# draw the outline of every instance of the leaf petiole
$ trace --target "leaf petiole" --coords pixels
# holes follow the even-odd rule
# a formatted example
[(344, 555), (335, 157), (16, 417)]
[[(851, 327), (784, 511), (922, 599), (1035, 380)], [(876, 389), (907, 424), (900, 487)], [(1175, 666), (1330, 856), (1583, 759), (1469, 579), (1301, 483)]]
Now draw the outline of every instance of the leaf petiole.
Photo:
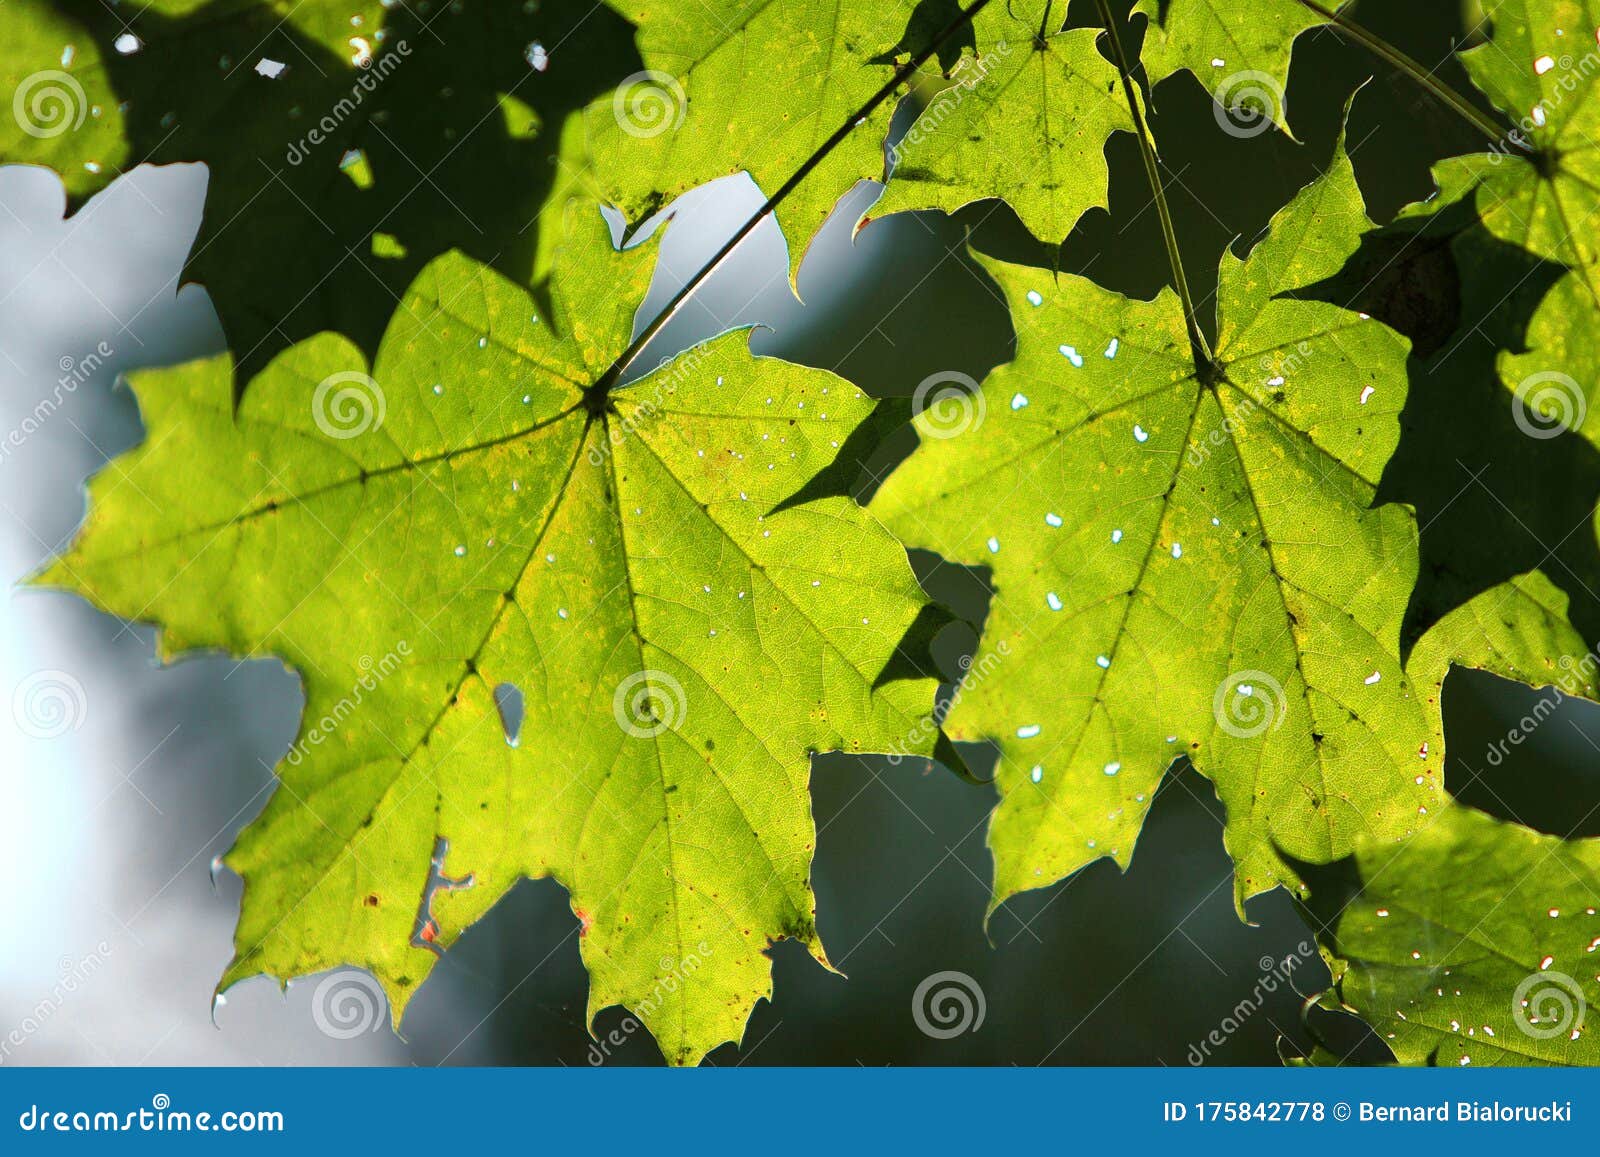
[(1419, 62), (1380, 37), (1316, 0), (1297, 0), (1301, 5), (1326, 20), (1336, 32), (1370, 51), (1483, 133), (1490, 140), (1508, 139), (1519, 147), (1526, 148), (1525, 142), (1449, 86), (1441, 82)]
[(1160, 177), (1156, 155), (1142, 111), (1132, 76), (1132, 68), (1121, 41), (1107, 0), (1095, 0), (1109, 40), (1135, 126), (1146, 174), (1152, 191), (1175, 284), (1184, 312), (1192, 353), (1198, 369), (1205, 375), (1214, 365), (1214, 357), (1199, 322), (1196, 309), (1183, 267), (1171, 214)]

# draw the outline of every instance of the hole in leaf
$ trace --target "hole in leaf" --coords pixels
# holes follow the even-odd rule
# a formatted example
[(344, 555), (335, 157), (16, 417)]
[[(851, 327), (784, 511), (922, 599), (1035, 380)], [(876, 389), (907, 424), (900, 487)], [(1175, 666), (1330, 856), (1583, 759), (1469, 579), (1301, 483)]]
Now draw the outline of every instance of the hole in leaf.
[(506, 682), (496, 685), (493, 693), (507, 745), (517, 747), (524, 714), (524, 700), (521, 690), (512, 683)]
[(444, 867), (450, 846), (447, 838), (440, 836), (435, 839), (429, 866), (428, 877), (423, 890), (414, 924), (411, 942), (413, 946), (425, 948), (440, 955), (444, 949), (439, 945), (440, 927), (432, 912), (434, 896), (441, 891), (449, 892), (474, 887), (475, 875), (469, 872), (465, 877), (453, 878), (444, 874)]

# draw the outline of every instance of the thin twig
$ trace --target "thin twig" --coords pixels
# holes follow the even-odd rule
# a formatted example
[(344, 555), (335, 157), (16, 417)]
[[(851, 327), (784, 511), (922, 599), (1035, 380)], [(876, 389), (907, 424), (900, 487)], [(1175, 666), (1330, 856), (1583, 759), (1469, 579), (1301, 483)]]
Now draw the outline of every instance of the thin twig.
[(1142, 112), (1129, 60), (1123, 47), (1107, 0), (1096, 0), (1122, 81), (1159, 219), (1176, 289), (1182, 304), (1193, 356), (1198, 369), (1205, 373), (1214, 366), (1214, 358), (1201, 326), (1183, 267), (1170, 210), (1161, 180), (1155, 151)]

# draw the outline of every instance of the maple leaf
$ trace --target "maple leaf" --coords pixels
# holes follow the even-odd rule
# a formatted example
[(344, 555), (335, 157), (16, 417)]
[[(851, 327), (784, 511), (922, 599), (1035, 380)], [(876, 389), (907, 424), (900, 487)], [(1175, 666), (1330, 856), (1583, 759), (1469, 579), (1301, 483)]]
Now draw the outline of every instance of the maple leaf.
[(962, 56), (952, 69), (953, 82), (935, 93), (893, 150), (896, 165), (875, 213), (936, 208), (949, 212), (990, 196), (1004, 199), (1034, 236), (1055, 242), (1065, 237), (1086, 209), (1107, 206), (1107, 169), (1104, 150), (1111, 132), (1134, 128), (1116, 68), (1095, 49), (1099, 29), (1061, 29), (1066, 7), (1047, 0), (989, 6), (973, 19), (976, 52)]
[[(1577, 381), (1588, 379), (1592, 358), (1580, 337), (1587, 329), (1581, 284), (1561, 268), (1495, 236), (1472, 214), (1470, 201), (1404, 218), (1364, 238), (1361, 249), (1334, 278), (1307, 292), (1351, 309), (1369, 311), (1416, 339), (1400, 444), (1385, 469), (1379, 495), (1414, 507), (1421, 527), (1421, 566), (1402, 632), (1403, 655), (1445, 616), (1528, 571), (1548, 582), (1554, 599), (1507, 599), (1496, 604), (1496, 622), (1515, 623), (1528, 640), (1547, 639), (1550, 605), (1583, 638), (1600, 631), (1600, 560), (1593, 531), (1594, 496), (1600, 489), (1600, 455), (1584, 433), (1586, 401)], [(1535, 682), (1560, 652), (1549, 651), (1542, 662), (1488, 668), (1523, 682)]]
[[(1348, 859), (1331, 867), (1305, 868), (1312, 889), (1305, 903), (1333, 974), (1333, 985), (1321, 999), (1322, 1006), (1357, 1013), (1376, 1029), (1402, 1064), (1596, 1064), (1595, 1044), (1585, 1033), (1587, 1008), (1600, 993), (1589, 958), (1600, 939), (1600, 839), (1563, 840), (1495, 819), (1449, 800), (1402, 841), (1362, 834)], [(1551, 688), (1544, 699), (1549, 706), (1572, 694), (1594, 698), (1595, 660), (1566, 621), (1564, 599), (1542, 576), (1529, 573), (1485, 592), (1440, 620), (1419, 643), (1408, 666), (1415, 683), (1440, 689), (1451, 663), (1481, 667)], [(1342, 1063), (1338, 1055), (1319, 1048), (1310, 1063)]]
[(1501, 362), (1502, 377), (1513, 394), (1519, 425), (1536, 437), (1553, 437), (1567, 429), (1580, 432), (1592, 442), (1600, 441), (1600, 418), (1590, 416), (1597, 400), (1591, 344), (1571, 337), (1600, 317), (1600, 255), (1592, 239), (1592, 223), (1600, 208), (1600, 164), (1595, 159), (1600, 119), (1591, 95), (1600, 55), (1594, 41), (1600, 26), (1600, 7), (1589, 0), (1494, 0), (1484, 5), (1492, 32), (1485, 42), (1458, 55), (1472, 80), (1512, 124), (1495, 135), (1488, 151), (1449, 158), (1433, 167), (1438, 194), (1402, 214), (1413, 219), (1446, 213), (1462, 202), (1472, 204), (1485, 230), (1541, 259), (1564, 265), (1571, 273), (1549, 291), (1528, 324), (1526, 356), (1509, 353)]
[(919, 58), (967, 28), (961, 9), (952, 4), (942, 21), (909, 0), (882, 3), (818, 5), (811, 0), (724, 0), (668, 6), (639, 0), (607, 0), (638, 26), (638, 44), (646, 69), (617, 91), (614, 103), (598, 102), (585, 114), (601, 192), (632, 223), (641, 222), (683, 192), (742, 168), (769, 197), (810, 161), (816, 168), (775, 209), (775, 217), (789, 243), (792, 280), (809, 242), (841, 196), (858, 181), (884, 178), (884, 143), (895, 104), (872, 99), (897, 77), (896, 56)]
[(1136, 0), (1132, 12), (1146, 16), (1147, 25), (1141, 57), (1152, 87), (1181, 70), (1190, 71), (1219, 105), (1219, 124), (1236, 135), (1255, 135), (1272, 125), (1289, 135), (1285, 95), (1294, 40), (1304, 31), (1326, 23), (1343, 2), (1331, 0), (1326, 11), (1298, 0)]
[(1399, 629), (1417, 571), (1417, 527), (1408, 509), (1373, 503), (1378, 478), (1395, 446), (1406, 392), (1406, 342), (1378, 321), (1288, 294), (1335, 271), (1369, 224), (1342, 144), (1326, 174), (1299, 193), (1245, 258), (1223, 256), (1214, 365), (1197, 365), (1178, 298), (1165, 289), (1153, 302), (1130, 300), (1078, 278), (986, 260), (1018, 325), (1016, 360), (990, 374), (978, 393), (928, 404), (915, 422), (922, 445), (880, 490), (871, 507), (906, 541), (959, 563), (992, 568), (994, 599), (970, 680), (945, 723), (952, 738), (996, 742), (1001, 799), (988, 835), (996, 860), (995, 905), (1018, 891), (1047, 885), (1104, 855), (1126, 866), (1160, 776), (1183, 754), (1214, 781), (1228, 814), (1225, 835), (1241, 899), (1297, 877), (1277, 853), (1320, 862), (1347, 854), (1360, 832), (1401, 835), (1439, 791), (1439, 759), (1425, 747), (1434, 728), (1401, 667)]
[(1493, 1064), (1596, 1064), (1600, 1058), (1586, 1017), (1600, 995), (1591, 958), (1600, 935), (1600, 840), (1564, 840), (1492, 818), (1461, 805), (1451, 805), (1401, 844), (1363, 837), (1350, 863), (1315, 880), (1309, 908), (1330, 921), (1322, 937), (1335, 979), (1322, 1004), (1353, 1011), (1372, 1024), (1401, 1063), (1457, 1066)]
[(873, 403), (833, 374), (751, 354), (737, 332), (703, 344), (638, 380), (617, 381), (650, 268), (644, 250), (617, 253), (594, 206), (572, 225), (553, 284), (553, 314), (539, 313), (527, 292), (458, 253), (436, 259), (406, 293), (371, 368), (347, 340), (327, 334), (290, 347), (255, 382), (234, 419), (226, 357), (133, 377), (150, 437), (95, 477), (88, 520), (74, 547), (42, 576), (116, 614), (161, 624), (163, 656), (200, 648), (282, 659), (302, 676), (307, 709), (273, 797), (226, 858), (245, 881), (235, 954), (222, 985), (262, 971), (283, 979), (347, 963), (373, 970), (399, 1015), (435, 957), (522, 877), (552, 876), (570, 891), (591, 979), (590, 1012), (623, 1003), (651, 1028), (668, 1060), (688, 1064), (741, 1032), (755, 1000), (771, 993), (769, 941), (790, 935), (825, 964), (808, 877), (815, 838), (807, 791), (809, 754), (826, 750), (931, 752), (938, 732), (927, 719), (935, 685), (908, 649), (929, 616), (903, 548), (848, 497), (787, 501), (828, 463)]
[(1600, 207), (1600, 163), (1596, 159), (1595, 139), (1600, 135), (1600, 112), (1589, 98), (1600, 56), (1595, 46), (1600, 10), (1592, 0), (1485, 0), (1492, 33), (1486, 42), (1457, 55), (1472, 80), (1513, 123), (1487, 152), (1446, 159), (1433, 168), (1440, 195), (1411, 213), (1431, 213), (1474, 193), (1480, 219), (1496, 235), (1576, 271), (1593, 292), (1600, 284), (1595, 269), (1597, 251), (1587, 224)]
[[(1600, 839), (1565, 840), (1497, 820), (1451, 800), (1419, 816), (1418, 830), (1399, 842), (1373, 833), (1360, 836), (1348, 861), (1307, 871), (1311, 889), (1306, 904), (1334, 978), (1321, 1004), (1355, 1012), (1375, 1028), (1402, 1064), (1596, 1064), (1595, 1042), (1585, 1035), (1587, 1007), (1600, 993), (1590, 958), (1600, 940)], [(1407, 665), (1413, 682), (1439, 696), (1451, 665), (1475, 667), (1549, 689), (1531, 717), (1542, 720), (1565, 696), (1595, 697), (1596, 659), (1568, 621), (1566, 599), (1541, 573), (1521, 574), (1480, 594), (1443, 617), (1418, 642)], [(1319, 1050), (1311, 1063), (1339, 1063), (1339, 1056)]]

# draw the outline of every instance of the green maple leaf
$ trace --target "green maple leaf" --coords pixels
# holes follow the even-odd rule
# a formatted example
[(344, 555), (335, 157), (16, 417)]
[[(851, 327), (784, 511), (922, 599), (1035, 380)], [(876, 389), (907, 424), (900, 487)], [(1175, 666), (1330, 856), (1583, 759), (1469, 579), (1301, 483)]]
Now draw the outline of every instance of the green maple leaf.
[(1407, 211), (1410, 218), (1436, 214), (1462, 201), (1472, 201), (1484, 226), (1494, 235), (1571, 270), (1570, 276), (1551, 291), (1528, 328), (1529, 356), (1504, 358), (1501, 369), (1528, 425), (1550, 433), (1578, 429), (1592, 441), (1600, 438), (1600, 426), (1587, 417), (1596, 396), (1593, 355), (1585, 342), (1568, 340), (1600, 313), (1600, 252), (1593, 242), (1593, 219), (1600, 210), (1600, 164), (1595, 143), (1600, 137), (1600, 113), (1591, 97), (1600, 56), (1594, 41), (1600, 22), (1600, 7), (1589, 0), (1493, 0), (1484, 5), (1493, 32), (1486, 42), (1459, 55), (1468, 75), (1513, 124), (1488, 152), (1449, 158), (1433, 168), (1439, 192), (1432, 200)]
[[(1305, 902), (1335, 979), (1321, 1004), (1355, 1012), (1376, 1029), (1403, 1064), (1596, 1063), (1595, 1044), (1586, 1034), (1585, 1008), (1600, 992), (1592, 955), (1600, 938), (1600, 840), (1567, 841), (1495, 820), (1452, 801), (1419, 816), (1418, 830), (1400, 841), (1363, 834), (1347, 862), (1311, 871), (1311, 893)], [(1567, 696), (1595, 697), (1596, 660), (1567, 620), (1566, 598), (1542, 575), (1530, 572), (1489, 589), (1444, 616), (1420, 639), (1407, 666), (1411, 679), (1437, 697), (1452, 664), (1476, 667), (1552, 690), (1543, 698), (1551, 706)], [(1339, 1063), (1340, 1058), (1321, 1050), (1311, 1063)]]
[[(590, 1013), (620, 1002), (641, 1016), (671, 1061), (688, 1063), (740, 1033), (753, 1003), (771, 992), (769, 941), (793, 936), (825, 964), (808, 877), (815, 837), (806, 787), (812, 751), (929, 750), (936, 732), (926, 720), (935, 687), (897, 648), (927, 609), (902, 547), (849, 498), (787, 501), (829, 462), (872, 402), (833, 374), (751, 355), (737, 333), (703, 344), (638, 381), (613, 384), (649, 274), (644, 252), (616, 253), (593, 206), (570, 233), (553, 288), (554, 316), (541, 315), (526, 292), (459, 254), (435, 260), (405, 295), (371, 369), (348, 341), (327, 334), (289, 348), (257, 380), (233, 418), (226, 357), (134, 377), (150, 437), (94, 479), (88, 521), (75, 546), (43, 576), (117, 614), (161, 624), (163, 655), (201, 648), (284, 659), (304, 679), (306, 716), (272, 799), (226, 860), (246, 881), (234, 957), (222, 985), (262, 972), (285, 979), (348, 962), (374, 971), (398, 1014), (445, 946), (522, 877), (552, 876), (570, 890), (591, 978)], [(522, 693), (525, 716), (512, 746), (499, 707), (508, 683)], [(473, 887), (428, 888), (436, 840), (443, 874)]]
[(1440, 195), (1413, 213), (1428, 213), (1471, 196), (1484, 225), (1495, 235), (1572, 271), (1552, 289), (1528, 325), (1526, 355), (1506, 354), (1499, 367), (1526, 426), (1542, 437), (1567, 429), (1580, 431), (1591, 441), (1600, 440), (1600, 415), (1589, 415), (1598, 400), (1593, 344), (1577, 338), (1600, 313), (1600, 252), (1592, 240), (1594, 216), (1600, 212), (1600, 164), (1595, 158), (1600, 119), (1590, 98), (1600, 58), (1592, 39), (1600, 25), (1600, 6), (1568, 0), (1521, 0), (1486, 5), (1493, 33), (1487, 42), (1459, 55), (1471, 78), (1516, 125), (1490, 152), (1448, 159), (1434, 168)]
[(1493, 31), (1487, 42), (1458, 55), (1470, 78), (1510, 120), (1513, 126), (1491, 151), (1446, 160), (1434, 167), (1441, 194), (1416, 212), (1429, 212), (1475, 192), (1479, 215), (1491, 232), (1536, 254), (1578, 270), (1591, 289), (1600, 285), (1595, 276), (1596, 251), (1588, 225), (1600, 204), (1600, 164), (1594, 142), (1600, 134), (1600, 113), (1590, 96), (1600, 58), (1595, 46), (1600, 9), (1590, 0), (1484, 0)]
[(1568, 597), (1538, 571), (1517, 576), (1481, 594), (1447, 614), (1423, 636), (1407, 665), (1414, 682), (1433, 685), (1436, 695), (1451, 664), (1487, 671), (1532, 687), (1559, 686), (1564, 695), (1596, 699), (1596, 670), (1580, 634), (1569, 622)]
[[(1183, 69), (1191, 72), (1219, 104), (1219, 120), (1225, 113), (1235, 134), (1254, 135), (1272, 125), (1289, 134), (1285, 96), (1294, 40), (1304, 31), (1327, 22), (1327, 17), (1299, 0), (1137, 0), (1132, 12), (1146, 16), (1147, 25), (1141, 57), (1152, 86)], [(1332, 10), (1343, 5), (1336, 0), (1329, 0)]]
[[(664, 4), (639, 0), (607, 0), (636, 24), (644, 71), (619, 88), (613, 99), (596, 102), (585, 115), (604, 198), (619, 207), (630, 222), (638, 223), (685, 191), (742, 169), (770, 196), (896, 73), (891, 45), (910, 55), (943, 30), (925, 18), (912, 21), (918, 9), (908, 0), (869, 4), (818, 4), (811, 0), (716, 0), (691, 4)], [(883, 145), (894, 103), (886, 101), (867, 114), (775, 211), (790, 246), (791, 276), (808, 244), (840, 196), (860, 181), (884, 177)]]
[(996, 742), (1001, 800), (989, 832), (996, 863), (995, 905), (1021, 890), (1047, 885), (1102, 855), (1126, 865), (1160, 777), (1183, 754), (1214, 781), (1229, 814), (1225, 834), (1241, 898), (1297, 879), (1275, 850), (1312, 862), (1345, 855), (1360, 832), (1400, 835), (1439, 793), (1439, 757), (1426, 746), (1435, 728), (1401, 667), (1399, 629), (1417, 570), (1417, 525), (1406, 508), (1374, 504), (1375, 485), (1395, 445), (1406, 392), (1406, 342), (1382, 324), (1330, 305), (1285, 295), (1336, 270), (1369, 224), (1342, 145), (1329, 170), (1280, 212), (1246, 259), (1225, 255), (1220, 273), (1215, 368), (1196, 369), (1179, 300), (1168, 290), (1149, 302), (1129, 300), (1082, 279), (988, 261), (1018, 325), (1016, 360), (992, 373), (976, 395), (922, 401), (919, 450), (884, 484), (872, 507), (906, 542), (993, 572), (994, 600), (975, 662), (946, 726), (952, 738)]
[[(1403, 844), (1364, 838), (1346, 870), (1356, 878), (1341, 891), (1328, 879), (1329, 895), (1342, 901), (1322, 936), (1336, 981), (1323, 1003), (1356, 1012), (1373, 1026), (1402, 1063), (1448, 1065), (1597, 1064), (1600, 1058), (1589, 1016), (1600, 995), (1593, 952), (1600, 937), (1600, 840), (1559, 840), (1454, 804), (1446, 808)], [(1318, 913), (1321, 884), (1314, 883), (1310, 908)]]
[[(1526, 639), (1547, 639), (1552, 612), (1586, 638), (1600, 630), (1600, 566), (1595, 553), (1593, 497), (1600, 484), (1600, 457), (1587, 439), (1566, 434), (1569, 426), (1592, 431), (1580, 382), (1591, 381), (1592, 356), (1580, 338), (1587, 328), (1582, 286), (1560, 268), (1492, 235), (1471, 212), (1471, 205), (1459, 202), (1449, 210), (1411, 217), (1364, 238), (1361, 252), (1332, 280), (1314, 289), (1324, 299), (1375, 314), (1406, 329), (1418, 342), (1399, 448), (1383, 472), (1382, 497), (1414, 506), (1421, 526), (1421, 566), (1402, 637), (1405, 652), (1443, 617), (1522, 573), (1537, 571), (1549, 597), (1501, 600), (1493, 620), (1517, 622)], [(1521, 681), (1537, 683), (1560, 652), (1550, 650), (1539, 661), (1487, 668)], [(1471, 653), (1471, 636), (1462, 636), (1463, 655)]]
[[(991, 196), (1004, 199), (1034, 236), (1054, 242), (1064, 238), (1087, 208), (1107, 206), (1106, 142), (1113, 131), (1134, 131), (1117, 70), (1095, 47), (1099, 29), (1060, 29), (1066, 8), (1049, 0), (1030, 0), (1026, 3), (992, 4), (973, 21), (977, 52), (962, 57), (952, 69), (953, 83), (937, 91), (894, 149), (896, 166), (875, 213), (934, 208), (949, 211)], [(1047, 25), (1053, 10), (1056, 26)]]

